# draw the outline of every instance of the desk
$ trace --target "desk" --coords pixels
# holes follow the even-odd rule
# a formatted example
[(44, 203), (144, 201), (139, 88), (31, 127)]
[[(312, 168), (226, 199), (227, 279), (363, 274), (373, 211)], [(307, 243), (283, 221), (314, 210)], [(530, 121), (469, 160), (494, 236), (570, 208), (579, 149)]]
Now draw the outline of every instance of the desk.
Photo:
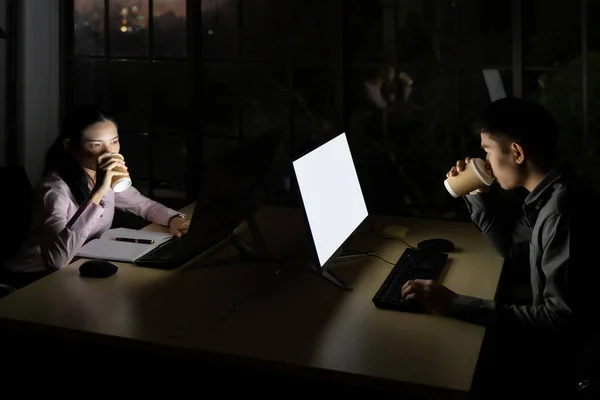
[[(443, 389), (455, 393), (467, 393), (470, 388), (485, 330), (481, 327), (448, 318), (376, 309), (370, 300), (393, 266), (373, 257), (365, 257), (334, 265), (335, 272), (355, 290), (343, 291), (298, 263), (242, 263), (202, 268), (195, 260), (176, 270), (165, 271), (120, 264), (118, 273), (109, 279), (81, 278), (78, 272), (80, 260), (0, 300), (0, 326), (25, 330), (42, 330), (49, 334), (91, 339), (105, 342), (122, 340), (155, 348), (167, 347), (201, 355), (209, 353), (230, 361), (242, 358), (256, 367), (273, 368), (295, 374), (317, 376), (366, 385), (396, 385), (398, 390)], [(427, 238), (438, 237), (451, 239), (457, 248), (440, 280), (457, 293), (487, 298), (494, 298), (502, 267), (502, 259), (471, 223), (399, 218), (374, 217), (375, 231), (387, 224), (397, 224), (411, 228), (405, 240), (411, 244)], [(290, 255), (307, 232), (289, 227), (302, 225), (299, 211), (282, 208), (267, 208), (257, 215), (268, 245)], [(367, 232), (355, 234), (346, 248), (378, 251), (381, 258), (395, 262), (406, 247), (400, 240), (380, 240)], [(223, 257), (235, 253), (225, 244), (215, 257)]]

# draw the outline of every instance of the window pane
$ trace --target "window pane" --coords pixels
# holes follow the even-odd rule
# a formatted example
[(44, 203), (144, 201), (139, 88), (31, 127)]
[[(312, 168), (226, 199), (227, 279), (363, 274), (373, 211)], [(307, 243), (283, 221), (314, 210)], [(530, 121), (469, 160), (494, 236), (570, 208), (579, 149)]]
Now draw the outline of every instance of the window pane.
[(284, 132), (284, 137), (289, 137), (290, 114), (289, 91), (283, 69), (278, 67), (259, 65), (243, 65), (243, 112), (242, 119), (243, 123), (242, 136), (247, 137), (253, 137), (277, 130)]
[(168, 61), (157, 61), (152, 63), (152, 88), (153, 110), (151, 114), (151, 119), (153, 130), (181, 133), (187, 132), (192, 118), (192, 94), (195, 88), (194, 82), (189, 71), (189, 66), (186, 62)]
[(334, 77), (330, 69), (322, 68), (302, 68), (294, 71), (295, 99), (296, 103), (294, 109), (294, 132), (293, 136), (295, 140), (304, 143), (311, 138), (318, 140), (322, 139), (324, 134), (329, 133), (330, 129), (334, 126)]
[(382, 32), (381, 28), (382, 14), (382, 1), (378, 0), (365, 1), (359, 0), (345, 0), (344, 5), (347, 29), (345, 29), (347, 44), (344, 48), (348, 49), (348, 58), (353, 61), (358, 61), (380, 59), (382, 52)]
[(581, 1), (552, 2), (537, 0), (523, 1), (523, 58), (524, 66), (543, 67), (549, 67), (563, 65), (581, 56), (581, 32), (580, 28), (581, 8)]
[(202, 97), (203, 117), (203, 124), (205, 128), (205, 134), (211, 136), (230, 136), (234, 137), (239, 135), (238, 129), (239, 125), (238, 121), (239, 117), (239, 95), (240, 91), (239, 84), (239, 67), (237, 63), (215, 63), (204, 66), (204, 94)]
[(159, 181), (171, 183), (185, 184), (186, 180), (187, 162), (187, 148), (186, 137), (181, 135), (173, 135), (153, 134), (152, 158), (153, 166), (153, 179)]
[(104, 35), (105, 31), (104, 16), (104, 0), (74, 0), (74, 5), (73, 16), (74, 20), (73, 35), (74, 42), (73, 47), (74, 54), (97, 55), (103, 55), (105, 50), (104, 45)]
[(581, 73), (582, 69), (581, 58), (577, 62), (546, 71), (527, 71), (524, 75), (524, 87), (529, 88), (529, 92), (523, 92), (528, 98), (538, 102), (546, 108), (551, 113), (559, 127), (560, 135), (559, 141), (561, 150), (564, 155), (580, 157), (583, 143), (582, 82)]
[(107, 63), (103, 60), (80, 58), (76, 58), (71, 61), (71, 73), (68, 81), (70, 97), (69, 101), (69, 105), (74, 106), (84, 104), (92, 104), (107, 105)]
[(148, 55), (148, 0), (109, 0), (109, 6), (110, 16), (109, 20), (110, 52), (111, 56), (144, 56)]
[(275, 0), (261, 0), (245, 1), (241, 0), (242, 7), (243, 57), (250, 60), (279, 59), (285, 57), (289, 48), (289, 38), (291, 23), (291, 9), (287, 1)]
[[(481, 0), (469, 2), (461, 2), (459, 7), (460, 15), (459, 26), (461, 42), (459, 48), (461, 56), (479, 61), (482, 65), (495, 66), (510, 66), (512, 62), (512, 11), (511, 1), (501, 0)], [(464, 46), (465, 41), (468, 45)]]
[(120, 127), (134, 131), (143, 132), (147, 131), (147, 118), (149, 113), (151, 96), (149, 87), (148, 64), (142, 61), (111, 61), (110, 66), (110, 85), (109, 106), (117, 118), (117, 121)]
[(460, 140), (463, 144), (461, 149), (461, 153), (466, 154), (473, 154), (481, 157), (485, 156), (480, 147), (480, 137), (472, 134), (474, 122), (480, 118), (485, 108), (491, 104), (493, 98), (494, 100), (498, 98), (497, 94), (503, 91), (508, 96), (512, 96), (512, 90), (513, 78), (512, 69), (492, 70), (488, 73), (495, 77), (489, 81), (490, 87), (486, 82), (482, 69), (476, 68), (471, 68), (461, 71), (459, 92), (461, 108), (460, 120), (458, 122), (458, 130), (461, 134)]
[(210, 163), (214, 161), (220, 156), (226, 152), (234, 149), (242, 143), (241, 139), (225, 138), (203, 138), (202, 145), (202, 164), (204, 165)]
[(233, 59), (238, 57), (238, 1), (230, 0), (201, 0), (202, 12), (202, 46), (203, 56), (208, 59)]
[(587, 59), (588, 81), (587, 85), (588, 95), (588, 125), (589, 133), (587, 146), (593, 149), (593, 155), (597, 164), (600, 165), (600, 25), (595, 23), (596, 17), (600, 12), (600, 2), (596, 1), (592, 2), (588, 2), (588, 19), (587, 23), (588, 33), (588, 54)]
[(154, 48), (154, 54), (158, 57), (185, 57), (186, 53), (186, 0), (154, 0), (153, 6)]
[(119, 128), (119, 140), (121, 149), (120, 151), (123, 155), (133, 182), (135, 187), (137, 181), (147, 181), (149, 178), (149, 165), (150, 159), (149, 136), (145, 133), (135, 133)]
[(333, 57), (336, 53), (335, 42), (336, 29), (341, 26), (341, 22), (336, 21), (342, 17), (337, 14), (336, 2), (317, 0), (296, 0), (294, 12), (294, 55), (297, 60), (303, 62), (321, 62), (322, 64), (330, 62)]

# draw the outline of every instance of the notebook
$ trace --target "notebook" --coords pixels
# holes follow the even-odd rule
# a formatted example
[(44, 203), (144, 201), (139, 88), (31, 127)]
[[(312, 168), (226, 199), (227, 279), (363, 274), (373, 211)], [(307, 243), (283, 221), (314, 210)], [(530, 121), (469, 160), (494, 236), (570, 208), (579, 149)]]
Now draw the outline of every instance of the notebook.
[[(143, 255), (169, 240), (174, 236), (170, 233), (153, 232), (123, 228), (108, 229), (99, 238), (91, 240), (82, 247), (77, 254), (78, 257), (103, 259), (112, 261), (133, 262)], [(153, 244), (144, 244), (118, 241), (114, 240), (115, 237), (155, 240)]]

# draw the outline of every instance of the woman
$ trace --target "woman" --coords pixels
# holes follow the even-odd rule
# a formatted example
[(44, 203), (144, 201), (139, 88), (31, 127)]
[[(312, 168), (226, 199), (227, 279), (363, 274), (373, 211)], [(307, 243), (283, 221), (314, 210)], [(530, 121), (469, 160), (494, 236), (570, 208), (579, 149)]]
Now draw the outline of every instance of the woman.
[(80, 249), (88, 240), (98, 237), (111, 227), (115, 209), (129, 212), (155, 223), (167, 226), (174, 235), (179, 236), (188, 229), (189, 221), (181, 214), (141, 195), (139, 191), (133, 187), (116, 194), (111, 188), (112, 177), (128, 174), (117, 169), (128, 170), (123, 160), (112, 158), (110, 153), (119, 153), (120, 149), (118, 130), (114, 119), (107, 110), (93, 105), (85, 105), (77, 108), (66, 118), (61, 135), (47, 152), (43, 179), (35, 201), (35, 208), (29, 233), (19, 253), (4, 264), (7, 270), (18, 275), (40, 276), (56, 270), (69, 264)]

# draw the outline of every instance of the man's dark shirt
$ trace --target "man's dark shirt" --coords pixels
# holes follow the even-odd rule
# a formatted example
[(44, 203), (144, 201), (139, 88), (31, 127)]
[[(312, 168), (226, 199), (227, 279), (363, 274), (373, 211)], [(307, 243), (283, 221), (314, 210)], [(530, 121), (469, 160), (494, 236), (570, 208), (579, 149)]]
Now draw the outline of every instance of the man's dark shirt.
[[(598, 225), (597, 196), (577, 179), (572, 170), (560, 167), (549, 172), (540, 183), (524, 200), (520, 225), (514, 217), (510, 218), (504, 212), (507, 206), (496, 196), (490, 193), (465, 196), (473, 222), (504, 257), (517, 257), (528, 253), (533, 300), (532, 305), (522, 306), (502, 304), (496, 301), (459, 295), (452, 302), (450, 312), (454, 317), (483, 325), (506, 322), (529, 328), (555, 333), (589, 330), (597, 319), (599, 294), (596, 294), (600, 267), (600, 242), (597, 238)], [(515, 233), (518, 229), (520, 238), (529, 236), (529, 241), (515, 242)]]

